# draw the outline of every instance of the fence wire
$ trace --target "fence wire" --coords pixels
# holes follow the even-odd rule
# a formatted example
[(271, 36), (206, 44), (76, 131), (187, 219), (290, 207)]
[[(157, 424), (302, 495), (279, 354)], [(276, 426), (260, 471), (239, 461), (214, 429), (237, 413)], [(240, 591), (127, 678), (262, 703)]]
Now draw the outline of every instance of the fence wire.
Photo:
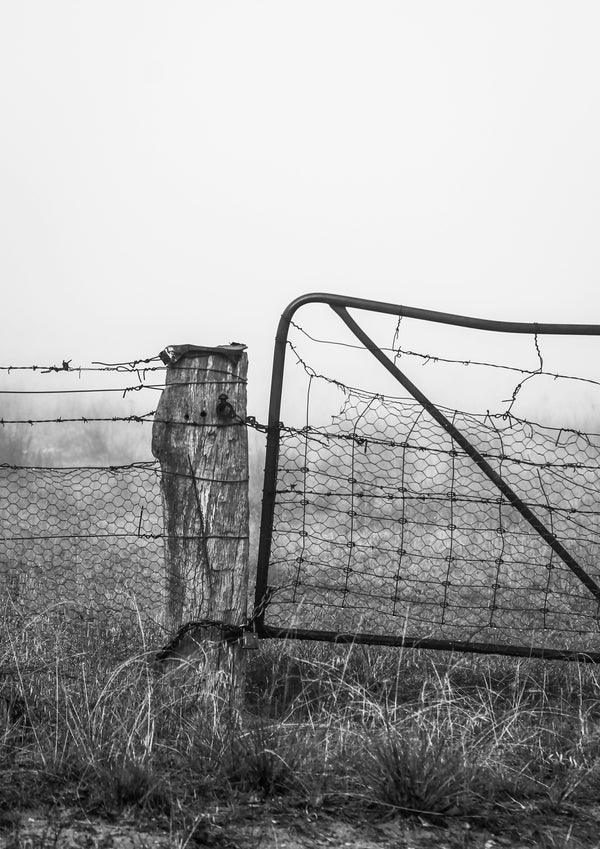
[(145, 618), (161, 623), (165, 604), (162, 503), (160, 488), (160, 471), (157, 463), (149, 462), (109, 468), (30, 468), (0, 465), (0, 501), (3, 506), (0, 525), (0, 581), (11, 609), (29, 614), (42, 612), (54, 607), (62, 614), (81, 619), (102, 617), (121, 620), (127, 611), (135, 618), (138, 612)]
[[(345, 349), (361, 346), (320, 338), (292, 322), (296, 335), (288, 341), (289, 356), (285, 382), (297, 396), (301, 376), (306, 387), (302, 404), (296, 404), (298, 427), (281, 426), (265, 623), (267, 627), (522, 645), (595, 652), (600, 648), (598, 600), (420, 403), (409, 397), (367, 391), (350, 386), (336, 374), (323, 374), (332, 346)], [(540, 360), (537, 370), (432, 356), (427, 361), (429, 369), (439, 364), (520, 373), (500, 412), (464, 412), (438, 404), (438, 408), (547, 527), (595, 582), (600, 579), (600, 435), (537, 423), (513, 413), (524, 383), (530, 378), (546, 375), (537, 336), (533, 343)], [(396, 345), (390, 351), (408, 367), (424, 356)], [(592, 379), (551, 373), (553, 380), (599, 385)]]
[[(265, 616), (267, 626), (529, 645), (588, 651), (600, 650), (598, 603), (577, 577), (418, 402), (378, 388), (358, 389), (346, 377), (355, 368), (345, 358), (369, 352), (346, 341), (324, 339), (295, 324), (296, 337), (289, 342), (289, 393), (292, 398), (278, 426), (279, 454)], [(7, 612), (29, 616), (50, 610), (74, 620), (149, 621), (163, 628), (168, 600), (160, 466), (150, 458), (150, 424), (156, 421), (156, 391), (161, 389), (165, 366), (154, 358), (110, 364), (4, 367), (0, 429), (0, 582)], [(486, 374), (507, 373), (512, 381), (497, 411), (466, 412), (440, 404), (440, 408), (595, 581), (600, 580), (600, 434), (574, 427), (557, 427), (517, 413), (518, 405), (533, 380), (547, 378), (554, 384), (598, 387), (594, 378), (545, 369), (543, 345), (534, 339), (535, 367), (419, 352), (402, 341), (399, 323), (389, 350), (396, 362), (419, 364), (418, 369), (461, 368)], [(89, 392), (111, 393), (100, 409), (85, 406)], [(114, 374), (135, 374), (136, 385), (114, 386)], [(263, 433), (268, 428), (249, 415), (245, 425)], [(189, 428), (206, 426), (201, 417), (176, 423)], [(130, 450), (135, 462), (114, 460)]]
[[(3, 616), (24, 619), (48, 615), (77, 623), (110, 623), (131, 629), (155, 627), (157, 634), (171, 632), (173, 623), (167, 621), (168, 594), (175, 592), (173, 576), (165, 574), (165, 542), (169, 539), (165, 527), (161, 479), (168, 473), (151, 457), (151, 426), (157, 422), (184, 428), (206, 428), (206, 411), (177, 422), (156, 418), (157, 390), (163, 390), (166, 367), (157, 357), (125, 363), (96, 363), (89, 367), (73, 367), (66, 359), (61, 366), (1, 366), (0, 453), (0, 591)], [(201, 383), (210, 392), (233, 382), (223, 370), (205, 368)], [(180, 594), (191, 593), (195, 576), (182, 572)], [(136, 374), (137, 385), (116, 386), (120, 373)], [(191, 489), (205, 482), (191, 474), (178, 475), (187, 479)], [(179, 363), (178, 371), (186, 372), (186, 365)], [(208, 528), (203, 539), (213, 539)]]

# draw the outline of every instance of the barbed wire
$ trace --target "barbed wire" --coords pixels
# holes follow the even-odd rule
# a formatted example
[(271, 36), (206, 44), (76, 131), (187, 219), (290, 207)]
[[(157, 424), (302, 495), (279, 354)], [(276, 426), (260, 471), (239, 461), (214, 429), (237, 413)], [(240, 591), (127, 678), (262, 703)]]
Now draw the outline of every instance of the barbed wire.
[[(0, 426), (11, 425), (28, 425), (33, 426), (39, 424), (94, 423), (114, 423), (118, 422), (139, 423), (151, 423), (155, 420), (149, 417), (154, 416), (155, 410), (148, 413), (139, 415), (133, 414), (126, 416), (98, 417), (91, 416), (69, 417), (65, 417), (61, 416), (53, 418), (6, 419), (0, 417)], [(205, 426), (201, 423), (197, 423), (197, 426)], [(180, 423), (194, 425), (188, 422), (184, 423)]]
[[(166, 365), (154, 366), (147, 365), (153, 362), (160, 361), (160, 357), (153, 357), (151, 358), (134, 360), (126, 363), (119, 363), (111, 364), (95, 362), (88, 366), (71, 366), (72, 360), (63, 360), (61, 366), (53, 365), (16, 365), (0, 366), (0, 371), (5, 371), (9, 373), (13, 371), (28, 371), (37, 372), (41, 374), (53, 374), (65, 372), (72, 373), (97, 372), (113, 371), (120, 372), (127, 372), (166, 371)], [(140, 369), (141, 363), (146, 364)]]
[[(70, 361), (64, 361), (62, 366), (16, 365), (0, 366), (0, 372), (4, 371), (8, 374), (14, 371), (25, 371), (32, 372), (42, 375), (51, 375), (67, 373), (71, 375), (93, 372), (135, 373), (141, 376), (149, 372), (166, 372), (169, 366), (163, 364), (158, 356), (147, 360), (135, 360), (130, 363), (114, 364), (93, 363), (89, 366), (71, 366)], [(223, 374), (228, 374), (227, 370), (210, 367), (186, 366), (178, 361), (177, 366), (178, 373), (184, 371)], [(149, 363), (154, 361), (160, 361), (162, 365), (152, 366), (146, 365), (140, 368), (139, 363)], [(237, 378), (236, 383), (247, 383), (246, 379)]]
[[(532, 419), (527, 419), (518, 416), (511, 412), (512, 404), (516, 396), (514, 392), (510, 407), (502, 412), (492, 412), (486, 409), (485, 418), (491, 420), (500, 420), (512, 426), (519, 425), (556, 432), (558, 441), (563, 434), (572, 434), (588, 441), (594, 438), (600, 439), (600, 432), (594, 431), (583, 431), (573, 427), (557, 426), (539, 423)], [(365, 399), (373, 397), (373, 393), (362, 388), (351, 385), (319, 373), (311, 366), (303, 360), (293, 343), (287, 342), (296, 357), (296, 363), (302, 366), (309, 378), (323, 380), (341, 390), (347, 397), (352, 396)], [(389, 394), (377, 393), (376, 397), (384, 404), (398, 402), (404, 396), (397, 396)], [(448, 408), (440, 404), (438, 408), (448, 413), (453, 412)], [(338, 416), (343, 419), (345, 412), (343, 405)], [(600, 386), (600, 382), (585, 379), (585, 382), (596, 384)], [(563, 377), (568, 380), (576, 378)], [(475, 414), (464, 413), (474, 417)], [(537, 374), (540, 372), (533, 372), (532, 376)]]
[[(247, 423), (239, 418), (233, 420), (220, 422), (216, 425), (202, 421), (165, 419), (155, 417), (156, 410), (143, 414), (133, 414), (125, 416), (99, 417), (88, 416), (68, 417), (17, 419), (6, 419), (0, 418), (0, 427), (6, 425), (28, 425), (33, 426), (37, 424), (96, 423), (114, 423), (118, 422), (129, 423), (152, 424), (156, 423), (181, 426), (182, 427), (200, 428), (229, 427)], [(265, 428), (257, 423), (251, 416), (248, 425), (254, 427), (258, 430)]]
[[(540, 367), (532, 369), (484, 361), (459, 359), (424, 353), (404, 348), (396, 344), (399, 333), (400, 317), (391, 347), (381, 346), (382, 351), (393, 354), (395, 359), (405, 356), (422, 360), (424, 365), (433, 364), (441, 364), (482, 367), (518, 373), (529, 377), (544, 376), (549, 378), (587, 383), (596, 386), (600, 386), (600, 381), (580, 376), (547, 371), (543, 369), (543, 361), (537, 334), (534, 339), (535, 348), (540, 360)], [(316, 343), (341, 347), (368, 352), (363, 345), (323, 339), (310, 334), (300, 325), (291, 320), (290, 324), (307, 338)], [(297, 354), (293, 344), (289, 342), (290, 347)], [(521, 384), (517, 384), (520, 390)]]

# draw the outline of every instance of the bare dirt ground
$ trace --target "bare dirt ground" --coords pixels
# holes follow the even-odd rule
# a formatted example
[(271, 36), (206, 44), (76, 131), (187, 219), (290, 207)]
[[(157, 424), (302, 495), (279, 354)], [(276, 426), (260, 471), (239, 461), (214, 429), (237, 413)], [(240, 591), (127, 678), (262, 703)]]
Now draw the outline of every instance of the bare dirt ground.
[(253, 805), (200, 812), (185, 829), (173, 829), (168, 823), (123, 816), (113, 821), (95, 819), (73, 810), (54, 811), (47, 815), (30, 811), (5, 816), (0, 825), (0, 849), (189, 849), (206, 846), (215, 849), (303, 849), (332, 847), (336, 849), (464, 849), (523, 849), (536, 846), (552, 849), (600, 849), (600, 808), (549, 814), (536, 809), (507, 812), (505, 816), (496, 816), (493, 825), (477, 822), (478, 818), (448, 818), (439, 824), (413, 818), (372, 816), (359, 819), (353, 817), (288, 809), (258, 803)]

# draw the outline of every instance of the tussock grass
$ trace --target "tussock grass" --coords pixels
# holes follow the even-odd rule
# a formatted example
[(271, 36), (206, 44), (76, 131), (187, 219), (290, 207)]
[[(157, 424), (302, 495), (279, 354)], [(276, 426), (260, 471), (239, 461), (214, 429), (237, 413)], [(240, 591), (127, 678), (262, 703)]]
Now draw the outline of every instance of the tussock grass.
[(243, 804), (253, 800), (280, 799), (282, 804), (334, 811), (411, 815), (441, 819), (466, 815), (484, 820), (535, 809), (543, 815), (581, 809), (597, 801), (600, 793), (600, 726), (599, 671), (593, 666), (427, 653), (421, 651), (271, 641), (248, 657), (246, 705), (240, 713), (232, 713), (222, 686), (212, 687), (202, 675), (201, 657), (188, 675), (172, 680), (158, 673), (151, 660), (161, 636), (141, 627), (114, 623), (110, 627), (57, 616), (55, 610), (27, 621), (11, 612), (0, 624), (0, 807), (5, 811), (36, 806), (76, 805), (90, 812), (113, 814), (127, 810), (164, 819), (168, 823), (193, 821), (193, 812), (208, 803)]

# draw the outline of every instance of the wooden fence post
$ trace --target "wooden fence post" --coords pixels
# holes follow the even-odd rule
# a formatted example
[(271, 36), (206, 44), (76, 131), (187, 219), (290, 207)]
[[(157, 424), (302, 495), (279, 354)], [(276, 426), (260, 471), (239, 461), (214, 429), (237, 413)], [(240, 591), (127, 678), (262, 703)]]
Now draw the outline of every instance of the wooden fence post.
[(152, 437), (152, 453), (160, 461), (164, 516), (167, 599), (166, 626), (173, 633), (181, 629), (164, 657), (185, 658), (207, 638), (220, 645), (218, 667), (242, 677), (242, 653), (238, 644), (223, 648), (223, 631), (187, 628), (188, 623), (209, 620), (236, 626), (244, 622), (247, 612), (249, 525), (248, 490), (248, 445), (246, 425), (247, 356), (244, 345), (233, 343), (213, 348), (186, 345), (168, 347), (160, 356), (167, 365), (165, 386), (156, 411)]

